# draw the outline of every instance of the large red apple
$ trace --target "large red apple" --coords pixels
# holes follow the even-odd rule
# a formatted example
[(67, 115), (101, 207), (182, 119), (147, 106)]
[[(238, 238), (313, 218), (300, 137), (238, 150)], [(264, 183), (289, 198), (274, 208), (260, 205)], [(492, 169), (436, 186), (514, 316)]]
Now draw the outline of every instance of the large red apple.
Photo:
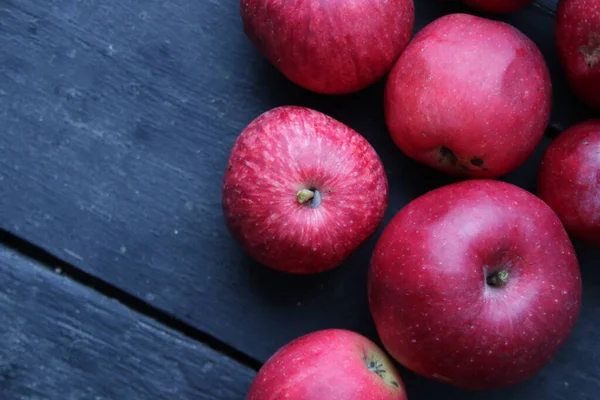
[(393, 140), (405, 154), (425, 164), (451, 175), (473, 177), (497, 177), (514, 170), (530, 156), (542, 138), (549, 119), (551, 103), (551, 85), (549, 73), (543, 57), (535, 44), (517, 29), (505, 23), (465, 14), (450, 14), (434, 21), (421, 30), (406, 48), (393, 68), (386, 86), (385, 105), (386, 121)]
[(473, 7), (481, 11), (492, 13), (508, 13), (516, 11), (534, 2), (536, 0), (463, 0), (464, 3)]
[(294, 340), (281, 348), (264, 364), (253, 381), (246, 400), (406, 400), (407, 396), (404, 385), (391, 361), (377, 345), (362, 335), (351, 331), (336, 329), (328, 329), (307, 334)]
[(600, 120), (588, 120), (575, 125), (566, 130), (551, 142), (543, 157), (538, 176), (538, 194), (558, 215), (568, 231), (590, 243), (600, 246)]
[(558, 4), (556, 16), (556, 32), (555, 37), (559, 58), (565, 72), (566, 77), (574, 93), (583, 101), (593, 107), (600, 108), (600, 0), (561, 0)]
[(224, 179), (222, 201), (225, 220), (230, 231), (251, 256), (265, 265), (285, 272), (303, 274), (322, 272), (336, 267), (372, 235), (382, 221), (387, 205), (388, 184), (382, 163), (376, 152), (364, 137), (344, 124), (318, 111), (296, 106), (286, 106), (273, 109), (259, 116), (246, 127), (233, 146)]
[(390, 69), (410, 39), (414, 22), (414, 11), (413, 0), (356, 0), (352, 1), (290, 0), (240, 0), (241, 16), (245, 33), (262, 54), (285, 76), (296, 84), (312, 91), (325, 94), (343, 94), (363, 89), (383, 77)]
[(570, 240), (558, 217), (544, 202), (529, 192), (505, 182), (483, 179), (459, 182), (436, 189), (414, 200), (397, 214), (385, 229), (374, 250), (369, 275), (369, 298), (372, 315), (382, 342), (389, 353), (404, 366), (422, 375), (466, 389), (492, 389), (510, 386), (531, 377), (551, 359), (569, 336), (579, 316), (582, 289), (578, 263)]

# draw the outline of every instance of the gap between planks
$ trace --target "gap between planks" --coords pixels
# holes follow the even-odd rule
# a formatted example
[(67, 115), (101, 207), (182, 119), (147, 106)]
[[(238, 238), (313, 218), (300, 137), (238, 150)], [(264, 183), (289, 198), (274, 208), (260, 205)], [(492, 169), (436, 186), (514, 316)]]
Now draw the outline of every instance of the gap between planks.
[(194, 327), (187, 323), (161, 310), (154, 307), (140, 299), (110, 284), (105, 281), (87, 273), (55, 256), (47, 251), (5, 230), (0, 229), (0, 243), (25, 257), (35, 261), (40, 265), (54, 272), (62, 275), (109, 298), (114, 299), (132, 310), (149, 318), (191, 339), (199, 342), (251, 369), (258, 371), (262, 365), (260, 361), (233, 347), (219, 339)]
[(532, 6), (537, 8), (553, 16), (556, 14), (557, 0), (539, 0), (535, 2), (534, 2)]
[[(262, 365), (262, 362), (237, 349), (223, 341), (159, 309), (113, 285), (95, 276), (90, 274), (63, 260), (40, 247), (26, 240), (3, 229), (0, 229), (0, 243), (27, 258), (34, 260), (39, 265), (64, 276), (107, 297), (118, 301), (127, 307), (161, 324), (181, 333), (191, 339), (201, 343), (253, 370), (258, 371)], [(549, 124), (545, 132), (545, 136), (553, 140), (562, 130)], [(81, 261), (83, 260), (78, 254), (72, 253), (73, 257)]]

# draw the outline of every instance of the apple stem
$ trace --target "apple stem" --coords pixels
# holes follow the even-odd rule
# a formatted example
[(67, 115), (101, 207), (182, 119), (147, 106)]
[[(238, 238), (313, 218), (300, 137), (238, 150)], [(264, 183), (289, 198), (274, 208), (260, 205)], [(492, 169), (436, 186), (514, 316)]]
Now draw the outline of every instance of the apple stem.
[(508, 283), (509, 279), (509, 273), (508, 271), (503, 269), (495, 272), (488, 276), (486, 280), (487, 284), (490, 286), (498, 288), (505, 286)]
[(302, 204), (314, 198), (315, 194), (315, 192), (311, 190), (307, 189), (303, 189), (298, 192), (297, 197), (297, 201), (301, 204)]

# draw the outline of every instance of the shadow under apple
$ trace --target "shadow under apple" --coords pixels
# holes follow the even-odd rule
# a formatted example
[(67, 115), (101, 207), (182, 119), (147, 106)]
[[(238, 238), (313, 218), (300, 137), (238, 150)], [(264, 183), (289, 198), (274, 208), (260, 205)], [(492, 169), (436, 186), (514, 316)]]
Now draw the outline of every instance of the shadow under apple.
[[(369, 311), (367, 297), (367, 272), (372, 251), (377, 237), (373, 236), (339, 266), (330, 271), (311, 275), (297, 275), (280, 272), (265, 266), (246, 255), (244, 266), (251, 292), (269, 309), (287, 310), (293, 317), (286, 316), (281, 322), (286, 324), (286, 329), (295, 332), (310, 332), (318, 329), (335, 328), (349, 329), (363, 334), (373, 340), (377, 339), (375, 329)], [(290, 329), (289, 323), (294, 325), (294, 329)]]

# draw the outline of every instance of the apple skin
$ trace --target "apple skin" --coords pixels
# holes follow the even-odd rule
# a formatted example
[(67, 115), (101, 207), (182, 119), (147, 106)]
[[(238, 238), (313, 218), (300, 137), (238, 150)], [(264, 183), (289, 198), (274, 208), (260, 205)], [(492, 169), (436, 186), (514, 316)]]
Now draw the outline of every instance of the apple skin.
[(531, 377), (551, 359), (569, 336), (578, 319), (581, 305), (581, 277), (574, 249), (558, 217), (541, 199), (518, 187), (504, 182), (484, 179), (462, 181), (438, 188), (415, 199), (400, 211), (385, 228), (374, 250), (369, 271), (368, 289), (370, 309), (379, 335), (388, 353), (401, 364), (419, 374), (463, 389), (484, 390), (508, 387)]
[(262, 367), (253, 381), (245, 400), (321, 400), (325, 399), (338, 400), (407, 400), (405, 387), (397, 371), (389, 358), (377, 345), (367, 338), (355, 332), (339, 329), (327, 329), (307, 334), (290, 342), (277, 351)]
[(492, 13), (501, 14), (513, 12), (525, 7), (530, 4), (531, 4), (536, 0), (463, 0), (464, 3), (480, 11)]
[(358, 0), (350, 2), (341, 0), (307, 0), (299, 2), (295, 0), (240, 0), (241, 17), (245, 33), (258, 50), (287, 78), (303, 88), (322, 94), (346, 94), (360, 90), (376, 82), (388, 72), (410, 39), (415, 17), (413, 0)]
[(407, 156), (450, 175), (461, 177), (494, 178), (505, 174), (517, 168), (530, 156), (543, 137), (550, 115), (552, 93), (549, 73), (544, 58), (535, 44), (517, 29), (505, 23), (465, 14), (449, 14), (432, 22), (420, 31), (408, 45), (391, 71), (386, 85), (384, 106), (387, 125), (394, 142)]
[(557, 52), (569, 85), (578, 98), (588, 105), (595, 108), (600, 109), (600, 63), (598, 63), (600, 55), (600, 0), (561, 0), (558, 4), (556, 15), (555, 30), (555, 40), (557, 48)]
[[(306, 274), (323, 272), (339, 265), (376, 231), (382, 220), (388, 203), (388, 184), (383, 165), (378, 155), (366, 139), (348, 126), (318, 111), (299, 106), (282, 106), (263, 113), (248, 125), (236, 140), (231, 152), (223, 183), (222, 202), (225, 220), (232, 235), (253, 258), (267, 266), (287, 273)], [(317, 197), (303, 203), (299, 202), (300, 191), (316, 190)]]
[(538, 173), (538, 194), (555, 212), (560, 218), (568, 232), (592, 245), (600, 247), (600, 119), (595, 119), (582, 122), (570, 127), (553, 140), (545, 152)]

